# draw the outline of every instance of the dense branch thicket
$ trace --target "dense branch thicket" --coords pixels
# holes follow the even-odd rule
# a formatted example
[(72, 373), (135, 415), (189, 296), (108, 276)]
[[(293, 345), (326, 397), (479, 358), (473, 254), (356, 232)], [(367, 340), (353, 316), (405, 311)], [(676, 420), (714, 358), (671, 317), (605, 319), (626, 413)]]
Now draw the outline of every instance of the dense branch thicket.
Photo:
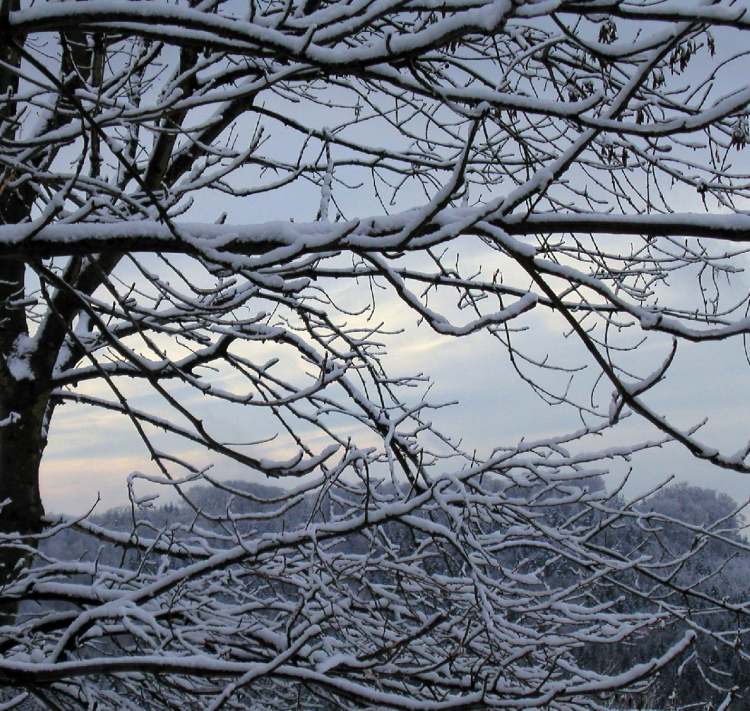
[[(0, 675), (4, 708), (172, 709), (177, 708), (607, 708), (617, 694), (647, 692), (662, 669), (701, 676), (700, 689), (723, 709), (742, 708), (736, 673), (748, 665), (748, 589), (726, 594), (710, 582), (721, 572), (694, 565), (708, 545), (747, 555), (736, 508), (697, 522), (649, 511), (598, 484), (609, 463), (668, 443), (720, 468), (750, 474), (750, 444), (736, 453), (720, 450), (658, 409), (650, 390), (665, 391), (682, 343), (726, 341), (741, 348), (750, 330), (750, 296), (738, 276), (746, 262), (750, 85), (742, 83), (750, 19), (739, 3), (464, 0), (39, 1), (1, 0), (0, 9)], [(545, 402), (571, 410), (570, 432), (506, 442), (501, 431), (484, 453), (463, 444), (462, 432), (439, 429), (426, 374), (401, 372), (393, 304), (444, 338), (478, 337)], [(114, 411), (132, 422), (157, 473), (131, 475), (129, 530), (44, 513), (39, 491), (40, 463), (58, 408), (65, 403)], [(196, 448), (287, 484), (281, 491), (226, 485), (188, 454)], [(101, 541), (101, 553), (75, 558), (47, 544), (73, 527)], [(142, 479), (180, 496), (180, 516), (148, 517)], [(540, 354), (533, 335), (547, 329), (575, 340), (577, 363)], [(624, 444), (619, 423), (628, 416), (649, 424), (654, 436)], [(217, 404), (246, 424), (243, 442), (227, 441)], [(206, 483), (226, 494), (220, 507), (205, 507), (189, 485)], [(141, 407), (132, 393), (150, 392)]]

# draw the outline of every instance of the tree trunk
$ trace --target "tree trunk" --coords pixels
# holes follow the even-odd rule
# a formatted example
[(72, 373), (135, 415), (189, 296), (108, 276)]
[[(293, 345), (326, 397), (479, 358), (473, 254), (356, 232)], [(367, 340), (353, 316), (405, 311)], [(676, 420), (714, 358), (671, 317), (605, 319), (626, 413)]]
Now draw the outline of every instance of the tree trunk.
[[(32, 534), (41, 531), (43, 511), (39, 491), (39, 465), (46, 435), (43, 431), (45, 402), (38, 395), (37, 384), (32, 380), (17, 379), (11, 371), (10, 361), (19, 338), (28, 337), (25, 309), (13, 303), (24, 294), (25, 265), (22, 261), (0, 260), (0, 626), (13, 622), (17, 604), (4, 598), (4, 588), (17, 574), (17, 565), (26, 561), (28, 548), (14, 544), (8, 533)], [(11, 188), (16, 174), (6, 168), (0, 172), (0, 224), (19, 224), (28, 219), (33, 198), (26, 184)], [(0, 92), (7, 97), (6, 112), (11, 118), (15, 112), (13, 97), (18, 91), (19, 73), (13, 69), (21, 65), (20, 54), (11, 39), (22, 45), (25, 41), (22, 36), (10, 37), (4, 30), (0, 35)], [(20, 0), (0, 1), (0, 24), (7, 28), (7, 13), (20, 8)], [(16, 122), (7, 121), (2, 138), (13, 139), (16, 128)]]
[[(39, 492), (39, 467), (46, 439), (44, 428), (45, 399), (36, 395), (33, 381), (20, 381), (7, 388), (7, 378), (0, 377), (0, 503), (5, 502), (0, 511), (0, 547), (0, 626), (12, 623), (17, 610), (16, 601), (4, 598), (3, 590), (18, 574), (20, 569), (29, 558), (29, 546), (36, 547), (35, 539), (23, 541), (20, 537), (41, 532), (44, 512)], [(19, 539), (9, 538), (7, 534), (20, 533)]]
[[(10, 502), (3, 507), (0, 516), (0, 530), (7, 532), (35, 533), (40, 531), (43, 512), (39, 490), (39, 467), (46, 440), (43, 428), (46, 403), (43, 398), (34, 397), (33, 393), (18, 393), (6, 400), (5, 393), (0, 399), (0, 420), (5, 423), (0, 429), (0, 502), (10, 498)], [(32, 390), (28, 387), (14, 390)]]

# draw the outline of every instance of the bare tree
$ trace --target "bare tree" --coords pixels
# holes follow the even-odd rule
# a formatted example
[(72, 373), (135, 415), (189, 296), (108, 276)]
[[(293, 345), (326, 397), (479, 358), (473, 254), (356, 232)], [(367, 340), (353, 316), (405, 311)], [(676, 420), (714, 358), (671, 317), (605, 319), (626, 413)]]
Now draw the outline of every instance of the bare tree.
[[(688, 659), (695, 634), (707, 635), (746, 665), (748, 602), (724, 600), (673, 576), (681, 560), (658, 561), (602, 543), (605, 529), (643, 517), (636, 506), (590, 485), (614, 461), (669, 442), (721, 468), (747, 473), (750, 448), (726, 454), (656, 410), (647, 391), (666, 379), (680, 342), (743, 341), (750, 330), (748, 293), (729, 279), (743, 267), (749, 233), (747, 156), (749, 84), (742, 82), (750, 20), (741, 4), (477, 0), (176, 2), (100, 0), (25, 3), (3, 0), (0, 12), (0, 466), (2, 596), (0, 683), (15, 690), (2, 709), (35, 701), (48, 708), (406, 708), (599, 708), (616, 689), (637, 690), (675, 658)], [(576, 414), (571, 433), (498, 445), (481, 455), (435, 425), (425, 375), (404, 375), (386, 349), (400, 341), (377, 307), (390, 298), (446, 338), (486, 333), (536, 395)], [(131, 476), (132, 530), (123, 534), (83, 520), (44, 515), (38, 470), (57, 407), (71, 402), (122, 413), (136, 430), (160, 474)], [(665, 624), (684, 630), (676, 642), (625, 669), (604, 671), (581, 664), (580, 649), (633, 642)], [(267, 476), (288, 481), (289, 489), (263, 496), (221, 483), (183, 452), (196, 446)], [(51, 556), (38, 544), (72, 527), (136, 553), (136, 562)], [(575, 366), (541, 357), (523, 332), (542, 312), (585, 349)], [(178, 493), (194, 517), (153, 525), (135, 488), (143, 477)], [(197, 396), (247, 411), (248, 441), (231, 443), (197, 403)], [(649, 441), (613, 445), (610, 434), (629, 413), (649, 423), (656, 433)], [(201, 481), (230, 491), (224, 511), (204, 511), (186, 486)], [(719, 521), (692, 528), (694, 556), (708, 538), (748, 551)], [(309, 513), (291, 526), (267, 531), (261, 524), (305, 505)], [(133, 385), (149, 388), (161, 405), (139, 409), (131, 396)], [(286, 201), (310, 220), (266, 219)], [(641, 344), (648, 335), (663, 354), (645, 368)], [(718, 631), (705, 616), (730, 613), (735, 627)], [(670, 289), (670, 280), (684, 276), (692, 289)], [(625, 598), (649, 603), (641, 610), (619, 604)], [(727, 709), (735, 692), (720, 694)]]

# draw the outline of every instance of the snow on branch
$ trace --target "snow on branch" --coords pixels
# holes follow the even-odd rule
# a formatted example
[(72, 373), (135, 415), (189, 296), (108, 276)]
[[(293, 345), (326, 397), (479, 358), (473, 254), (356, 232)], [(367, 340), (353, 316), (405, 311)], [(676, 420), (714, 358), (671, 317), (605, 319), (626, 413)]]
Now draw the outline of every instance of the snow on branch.
[[(748, 622), (746, 504), (676, 485), (633, 496), (628, 477), (646, 470), (656, 449), (677, 448), (707, 465), (747, 474), (750, 445), (725, 452), (702, 428), (710, 405), (692, 396), (689, 422), (678, 405), (701, 380), (735, 377), (735, 366), (686, 379), (679, 371), (710, 341), (721, 356), (750, 336), (750, 295), (744, 274), (750, 242), (748, 147), (747, 13), (734, 2), (436, 0), (40, 1), (1, 6), (0, 12), (0, 709), (298, 709), (623, 708), (652, 701), (656, 707), (683, 708), (705, 701), (726, 711), (747, 708)], [(77, 419), (96, 410), (102, 419), (85, 431), (64, 485), (75, 487), (80, 469), (123, 478), (122, 507), (103, 511), (95, 491), (79, 491), (86, 514), (60, 515), (49, 498), (45, 459)], [(115, 418), (132, 432), (142, 455), (115, 456), (125, 442)], [(554, 434), (547, 410), (574, 424)], [(533, 409), (535, 431), (512, 432)]]

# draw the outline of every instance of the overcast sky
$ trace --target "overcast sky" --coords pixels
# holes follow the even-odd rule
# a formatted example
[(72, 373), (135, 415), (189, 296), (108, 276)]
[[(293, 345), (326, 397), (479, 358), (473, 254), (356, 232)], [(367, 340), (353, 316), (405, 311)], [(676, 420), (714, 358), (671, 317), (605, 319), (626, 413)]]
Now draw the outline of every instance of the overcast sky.
[[(457, 339), (441, 336), (416, 323), (417, 318), (390, 295), (380, 301), (378, 316), (394, 328), (403, 328), (406, 332), (390, 339), (389, 365), (396, 374), (423, 372), (431, 376), (435, 384), (430, 394), (435, 401), (459, 403), (433, 413), (431, 419), (445, 431), (464, 438), (464, 448), (486, 452), (495, 446), (577, 429), (581, 423), (568, 406), (547, 406), (515, 373), (503, 348), (485, 333)], [(129, 420), (118, 415), (68, 403), (57, 411), (43, 464), (42, 493), (47, 509), (82, 514), (101, 494), (101, 508), (126, 503), (126, 476), (134, 470), (157, 474)], [(646, 401), (685, 429), (709, 417), (700, 437), (729, 454), (744, 446), (750, 436), (747, 400), (750, 389), (750, 374), (741, 339), (720, 343), (680, 344), (669, 378), (647, 394)], [(676, 444), (633, 457), (629, 493), (638, 493), (669, 477), (719, 489), (740, 500), (750, 496), (750, 478), (699, 462)], [(541, 358), (548, 354), (567, 365), (586, 364), (588, 369), (579, 375), (579, 393), (587, 392), (596, 369), (573, 337), (564, 338), (563, 325), (542, 312), (523, 322), (531, 328), (517, 338), (530, 353)], [(196, 394), (183, 392), (213, 427), (231, 441), (272, 435), (253, 410), (221, 405), (207, 406)], [(217, 476), (240, 479), (249, 475), (239, 465), (183, 443), (179, 451), (197, 465), (214, 463)], [(658, 432), (634, 415), (619, 427), (607, 445), (658, 438)], [(669, 342), (658, 336), (639, 349), (630, 362), (639, 365), (644, 376), (666, 357)], [(130, 386), (132, 406), (159, 410), (158, 398), (142, 386)], [(285, 446), (270, 443), (265, 454), (272, 459), (290, 455)], [(612, 462), (611, 487), (628, 468), (625, 462)], [(606, 404), (612, 389), (602, 385), (597, 391), (597, 402)], [(338, 295), (350, 307), (360, 302), (356, 293)], [(94, 391), (106, 397), (106, 388), (98, 385)]]
[[(391, 296), (379, 298), (379, 317), (392, 327), (405, 329), (404, 335), (390, 339), (390, 367), (402, 373), (424, 372), (434, 377), (433, 399), (460, 403), (434, 413), (434, 421), (447, 431), (463, 436), (465, 448), (486, 451), (494, 446), (579, 428), (577, 416), (567, 407), (550, 407), (539, 399), (515, 374), (504, 349), (485, 333), (459, 339), (439, 336), (424, 326), (416, 327), (416, 317)], [(127, 418), (69, 403), (56, 411), (43, 464), (41, 482), (43, 499), (48, 510), (82, 513), (101, 495), (100, 509), (126, 502), (125, 480), (131, 471), (157, 472)], [(700, 438), (731, 454), (750, 440), (750, 370), (740, 338), (723, 343), (694, 345), (681, 343), (667, 382), (660, 384), (646, 396), (646, 402), (681, 426), (688, 427), (710, 417)], [(637, 494), (669, 476), (722, 490), (739, 500), (750, 497), (750, 478), (701, 463), (676, 445), (634, 457), (629, 491)], [(187, 217), (209, 223), (227, 210), (230, 222), (245, 223), (278, 219), (313, 220), (321, 197), (315, 186), (295, 184), (292, 188), (232, 203), (212, 192), (199, 201)], [(597, 374), (594, 364), (573, 337), (565, 338), (563, 325), (548, 314), (535, 312), (523, 320), (531, 329), (518, 337), (529, 351), (542, 359), (547, 353), (565, 365), (588, 365), (588, 370), (579, 376), (579, 393), (585, 392)], [(272, 432), (255, 432), (257, 423), (251, 410), (238, 415), (236, 408), (217, 407), (205, 412), (214, 429), (226, 434), (226, 439), (263, 436)], [(670, 342), (655, 336), (628, 359), (645, 376), (666, 356)], [(238, 466), (197, 449), (181, 451), (196, 464), (205, 465), (214, 462), (216, 475), (233, 479), (248, 476)], [(370, 190), (364, 187), (343, 201), (355, 215), (377, 215), (383, 210)], [(634, 417), (620, 428), (614, 438), (624, 442), (657, 437), (650, 426)], [(305, 118), (320, 126), (333, 125), (338, 120), (334, 112), (320, 107), (305, 107)], [(130, 387), (133, 405), (146, 408), (156, 406), (157, 398), (144, 388)], [(460, 242), (463, 263), (467, 266), (487, 256), (468, 240)], [(695, 285), (687, 276), (673, 277), (669, 287), (677, 294), (695, 292)], [(401, 195), (399, 207), (418, 204), (424, 197), (408, 186)], [(365, 297), (350, 288), (338, 295), (345, 306), (353, 306)], [(283, 133), (275, 133), (268, 150), (288, 151)], [(738, 292), (750, 290), (750, 277), (739, 273), (733, 286)], [(611, 484), (627, 470), (627, 463), (613, 462)], [(379, 143), (370, 125), (359, 128), (371, 144)], [(282, 445), (269, 444), (268, 457), (275, 458), (284, 454)], [(596, 396), (605, 409), (610, 390), (601, 386)], [(699, 211), (701, 206), (684, 202), (676, 208)], [(255, 179), (250, 172), (236, 176), (238, 181)], [(384, 132), (380, 142), (387, 143), (390, 137)], [(102, 385), (96, 392), (107, 395)]]

